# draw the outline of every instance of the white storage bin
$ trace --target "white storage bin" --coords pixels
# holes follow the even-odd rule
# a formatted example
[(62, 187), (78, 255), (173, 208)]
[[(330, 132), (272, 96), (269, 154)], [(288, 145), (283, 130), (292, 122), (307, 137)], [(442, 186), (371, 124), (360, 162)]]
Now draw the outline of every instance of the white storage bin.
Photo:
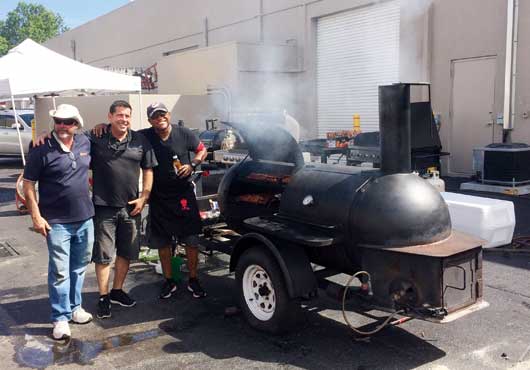
[(448, 205), (453, 229), (478, 237), (487, 241), (483, 248), (489, 248), (509, 244), (511, 243), (515, 227), (515, 215), (513, 202), (488, 198), (467, 195), (447, 192), (440, 193)]

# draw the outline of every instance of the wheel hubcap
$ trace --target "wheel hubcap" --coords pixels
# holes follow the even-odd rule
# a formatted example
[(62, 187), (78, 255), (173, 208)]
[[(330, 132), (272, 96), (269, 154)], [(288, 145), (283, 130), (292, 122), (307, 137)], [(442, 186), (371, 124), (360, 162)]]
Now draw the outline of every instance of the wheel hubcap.
[(257, 319), (264, 321), (271, 319), (275, 311), (276, 303), (275, 291), (271, 280), (268, 274), (261, 266), (255, 265), (249, 265), (244, 273), (242, 281), (242, 287), (245, 300), (248, 308)]

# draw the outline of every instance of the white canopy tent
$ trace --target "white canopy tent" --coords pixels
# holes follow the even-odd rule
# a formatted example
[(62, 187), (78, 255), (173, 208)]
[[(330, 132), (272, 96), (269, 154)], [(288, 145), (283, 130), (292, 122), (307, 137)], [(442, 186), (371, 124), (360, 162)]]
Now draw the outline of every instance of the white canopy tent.
[[(77, 95), (80, 91), (88, 93), (115, 92), (127, 92), (138, 91), (141, 97), (141, 78), (107, 71), (78, 62), (46, 48), (30, 39), (26, 40), (11, 50), (4, 57), (0, 58), (0, 99), (11, 99), (14, 108), (14, 97), (21, 97), (39, 95), (56, 94)], [(25, 163), (23, 148), (20, 143), (23, 162)], [(15, 115), (18, 123), (18, 116), (15, 109)]]
[(130, 91), (141, 91), (141, 78), (107, 71), (81, 63), (50, 50), (30, 39), (26, 39), (24, 42), (9, 51), (4, 57), (0, 58), (0, 80), (7, 78), (10, 82), (10, 91), (0, 85), (0, 98), (6, 98), (12, 96), (29, 96), (40, 94), (58, 93), (83, 90), (88, 92), (117, 91), (123, 92)]

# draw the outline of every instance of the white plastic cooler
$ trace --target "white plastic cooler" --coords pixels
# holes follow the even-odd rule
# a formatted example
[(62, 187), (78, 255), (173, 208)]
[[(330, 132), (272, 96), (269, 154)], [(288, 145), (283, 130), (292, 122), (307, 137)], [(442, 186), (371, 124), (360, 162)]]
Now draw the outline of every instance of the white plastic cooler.
[(448, 206), (451, 218), (453, 229), (478, 237), (488, 242), (482, 247), (489, 248), (509, 244), (511, 243), (515, 227), (515, 215), (513, 202), (488, 198), (467, 195), (447, 192), (440, 192)]

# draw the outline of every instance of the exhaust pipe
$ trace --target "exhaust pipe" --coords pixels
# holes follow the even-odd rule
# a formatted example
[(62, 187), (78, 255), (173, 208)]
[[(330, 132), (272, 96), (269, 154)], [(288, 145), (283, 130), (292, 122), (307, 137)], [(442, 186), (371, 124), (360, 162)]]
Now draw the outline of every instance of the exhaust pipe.
[(411, 129), (410, 84), (398, 84), (379, 86), (379, 111), (380, 129), (381, 171), (386, 175), (398, 173), (411, 173)]

